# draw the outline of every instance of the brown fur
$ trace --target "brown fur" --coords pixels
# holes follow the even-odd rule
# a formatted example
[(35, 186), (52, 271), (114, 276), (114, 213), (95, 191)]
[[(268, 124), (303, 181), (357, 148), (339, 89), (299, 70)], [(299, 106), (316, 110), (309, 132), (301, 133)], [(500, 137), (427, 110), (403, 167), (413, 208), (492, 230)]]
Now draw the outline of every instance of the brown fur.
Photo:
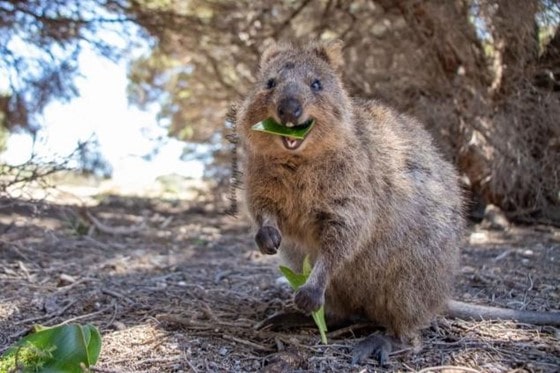
[[(390, 333), (402, 339), (413, 337), (442, 309), (449, 294), (458, 254), (458, 243), (463, 231), (462, 202), (455, 170), (439, 154), (427, 133), (418, 122), (375, 101), (354, 100), (348, 97), (337, 71), (342, 63), (340, 43), (330, 43), (298, 48), (276, 45), (263, 53), (259, 81), (239, 110), (237, 121), (246, 156), (245, 185), (249, 212), (259, 227), (277, 228), (283, 237), (279, 251), (286, 263), (295, 270), (300, 270), (303, 257), (309, 254), (314, 265), (310, 278), (296, 295), (296, 304), (307, 311), (315, 309), (325, 300), (327, 314), (341, 318), (362, 315), (386, 327)], [(316, 125), (301, 146), (295, 151), (287, 150), (279, 137), (250, 130), (251, 125), (271, 116), (278, 120), (277, 107), (279, 100), (287, 96), (295, 97), (302, 103), (304, 120), (315, 117)], [(323, 89), (314, 93), (309, 86), (314, 79), (320, 79)], [(265, 86), (270, 78), (275, 78), (276, 86), (270, 89)]]

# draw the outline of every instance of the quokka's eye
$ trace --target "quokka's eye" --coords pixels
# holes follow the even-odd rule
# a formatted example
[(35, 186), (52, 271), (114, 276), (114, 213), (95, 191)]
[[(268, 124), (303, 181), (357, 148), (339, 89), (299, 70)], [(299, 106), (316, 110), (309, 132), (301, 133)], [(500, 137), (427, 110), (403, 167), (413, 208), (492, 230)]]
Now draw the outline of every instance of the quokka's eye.
[(275, 87), (276, 85), (276, 80), (274, 78), (270, 78), (266, 83), (266, 85), (267, 89), (271, 89)]
[(323, 88), (320, 80), (317, 79), (313, 81), (310, 86), (313, 91), (316, 92), (323, 90), (321, 89)]

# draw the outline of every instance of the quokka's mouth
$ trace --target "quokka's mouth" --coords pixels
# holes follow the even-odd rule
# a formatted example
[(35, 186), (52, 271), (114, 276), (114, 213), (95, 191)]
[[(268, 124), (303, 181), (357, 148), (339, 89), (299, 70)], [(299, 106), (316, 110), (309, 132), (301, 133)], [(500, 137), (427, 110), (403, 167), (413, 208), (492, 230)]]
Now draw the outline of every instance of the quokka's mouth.
[(295, 125), (289, 122), (284, 125), (291, 130), (295, 131), (299, 133), (305, 133), (305, 136), (302, 138), (298, 138), (292, 137), (288, 135), (282, 136), (282, 141), (284, 146), (289, 150), (295, 150), (299, 148), (304, 141), (306, 136), (309, 134), (310, 128), (314, 123), (314, 119), (309, 119), (301, 124)]
[(288, 137), (282, 137), (282, 141), (284, 146), (289, 150), (296, 150), (302, 144), (304, 140), (293, 139)]
[(272, 118), (268, 118), (252, 126), (251, 129), (253, 130), (275, 135), (281, 136), (284, 147), (289, 150), (294, 150), (299, 148), (311, 130), (316, 121), (312, 118), (300, 124), (296, 125), (290, 122), (290, 123), (281, 124), (277, 122)]

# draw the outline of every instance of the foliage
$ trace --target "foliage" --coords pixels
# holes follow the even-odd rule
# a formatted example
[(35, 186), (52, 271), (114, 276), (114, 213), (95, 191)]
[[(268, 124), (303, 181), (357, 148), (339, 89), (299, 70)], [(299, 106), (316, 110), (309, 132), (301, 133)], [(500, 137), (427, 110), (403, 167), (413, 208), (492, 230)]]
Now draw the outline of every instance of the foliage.
[[(300, 274), (294, 272), (288, 267), (280, 265), (279, 268), (284, 276), (288, 281), (293, 289), (297, 291), (298, 289), (306, 283), (311, 273), (312, 269), (308, 256), (306, 256), (303, 262), (302, 273)], [(321, 336), (321, 340), (324, 345), (328, 343), (326, 334), (327, 328), (324, 313), (324, 306), (322, 306), (316, 311), (312, 312), (312, 316), (319, 330)]]
[(6, 150), (7, 146), (8, 136), (9, 138), (9, 132), (6, 128), (2, 126), (2, 114), (0, 111), (0, 153)]
[(75, 324), (52, 327), (36, 327), (35, 332), (23, 338), (5, 352), (0, 359), (0, 372), (42, 372), (79, 373), (83, 372), (82, 366), (88, 368), (96, 363), (101, 349), (101, 337), (97, 328), (89, 324), (84, 326)]
[(125, 50), (106, 40), (115, 39), (114, 34), (128, 21), (122, 10), (124, 2), (95, 0), (83, 1), (38, 1), (0, 0), (0, 116), (5, 127), (10, 128), (17, 126), (33, 132), (40, 126), (37, 114), (41, 113), (45, 106), (54, 99), (67, 102), (78, 94), (73, 77), (78, 73), (78, 55), (86, 44), (108, 58), (116, 58)]
[[(20, 164), (14, 165), (0, 162), (0, 197), (17, 198), (22, 197), (36, 199), (36, 198), (24, 194), (30, 192), (34, 189), (46, 192), (54, 186), (51, 177), (62, 172), (70, 172), (75, 171), (83, 175), (93, 175), (99, 178), (107, 178), (111, 176), (112, 172), (112, 166), (103, 156), (99, 148), (99, 144), (96, 136), (94, 135), (87, 140), (79, 143), (73, 152), (64, 156), (51, 156), (47, 158), (38, 156), (34, 154), (26, 161)], [(32, 184), (36, 188), (29, 188)]]
[[(229, 104), (241, 98), (254, 82), (260, 52), (275, 40), (301, 41), (338, 38), (344, 41), (346, 62), (342, 76), (351, 95), (380, 99), (422, 120), (447, 156), (457, 164), (474, 199), (485, 203), (494, 203), (509, 211), (541, 211), (559, 207), (560, 171), (555, 165), (560, 164), (560, 130), (557, 119), (560, 115), (560, 49), (558, 26), (560, 19), (560, 5), (554, 0), (463, 0), (439, 2), (426, 2), (410, 0), (357, 0), (344, 2), (328, 0), (303, 0), (272, 2), (252, 2), (247, 0), (235, 2), (193, 0), (188, 2), (169, 0), (156, 9), (147, 9), (140, 0), (132, 11), (140, 23), (159, 41), (153, 54), (134, 65), (131, 71), (131, 89), (135, 102), (144, 104), (152, 98), (163, 106), (161, 116), (169, 121), (170, 134), (193, 141), (208, 142), (216, 132), (224, 132), (224, 116)], [(152, 82), (156, 82), (156, 91), (152, 91)]]
[(46, 162), (37, 162), (33, 157), (25, 163), (18, 165), (12, 165), (0, 163), (0, 196), (3, 197), (9, 196), (18, 198), (16, 190), (22, 191), (27, 186), (32, 183), (36, 184), (41, 188), (45, 190), (50, 187), (48, 179), (49, 176), (68, 168), (67, 163), (68, 160), (62, 161), (54, 160)]
[(238, 101), (254, 82), (260, 53), (275, 40), (305, 41), (338, 38), (344, 42), (346, 62), (342, 72), (346, 86), (352, 95), (380, 99), (420, 119), (432, 133), (445, 154), (458, 166), (474, 199), (495, 204), (509, 211), (546, 213), (550, 209), (559, 209), (560, 171), (560, 130), (557, 119), (560, 115), (560, 4), (555, 0), (459, 0), (449, 1), (381, 0), (369, 1), (297, 0), (270, 2), (205, 0), (95, 0), (64, 2), (0, 0), (0, 117), (8, 128), (18, 125), (32, 130), (37, 127), (35, 116), (53, 98), (67, 100), (77, 94), (72, 77), (77, 73), (76, 55), (87, 42), (104, 54), (113, 57), (123, 49), (113, 48), (105, 34), (109, 30), (128, 30), (133, 23), (139, 25), (156, 40), (150, 54), (131, 63), (129, 94), (132, 102), (143, 107), (152, 103), (160, 105), (160, 123), (168, 126), (170, 135), (190, 141), (217, 145), (216, 162), (227, 162), (224, 118), (231, 103)]
[(80, 141), (74, 154), (75, 161), (78, 163), (76, 168), (83, 174), (91, 174), (103, 178), (110, 178), (112, 174), (112, 166), (104, 157), (100, 150), (100, 146), (99, 141), (96, 135), (92, 135), (87, 141)]

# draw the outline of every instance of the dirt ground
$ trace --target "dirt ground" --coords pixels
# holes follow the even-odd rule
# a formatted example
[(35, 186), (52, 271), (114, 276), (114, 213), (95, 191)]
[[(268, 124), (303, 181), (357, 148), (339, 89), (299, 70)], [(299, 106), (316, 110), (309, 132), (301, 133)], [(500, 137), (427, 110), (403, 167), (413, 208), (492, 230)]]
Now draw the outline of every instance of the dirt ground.
[[(108, 196), (87, 210), (105, 229), (99, 229), (80, 207), (52, 203), (30, 204), (23, 201), (0, 201), (0, 353), (26, 333), (34, 324), (53, 325), (63, 322), (91, 323), (99, 327), (103, 337), (103, 348), (95, 372), (235, 372), (256, 371), (279, 372), (302, 371), (333, 372), (395, 371), (472, 372), (560, 372), (560, 330), (548, 326), (540, 327), (507, 321), (477, 322), (439, 318), (423, 334), (423, 348), (419, 353), (407, 350), (394, 352), (388, 367), (381, 368), (371, 359), (359, 366), (351, 364), (351, 347), (375, 329), (363, 324), (330, 332), (328, 345), (321, 345), (317, 330), (311, 327), (284, 330), (256, 329), (257, 325), (275, 312), (292, 309), (291, 290), (279, 282), (276, 258), (262, 256), (255, 250), (247, 220), (241, 217), (234, 219), (217, 211), (213, 205), (208, 203)], [(516, 226), (505, 232), (488, 231), (474, 225), (464, 243), (461, 268), (456, 285), (456, 298), (474, 303), (540, 311), (560, 310), (560, 229), (546, 226)]]

